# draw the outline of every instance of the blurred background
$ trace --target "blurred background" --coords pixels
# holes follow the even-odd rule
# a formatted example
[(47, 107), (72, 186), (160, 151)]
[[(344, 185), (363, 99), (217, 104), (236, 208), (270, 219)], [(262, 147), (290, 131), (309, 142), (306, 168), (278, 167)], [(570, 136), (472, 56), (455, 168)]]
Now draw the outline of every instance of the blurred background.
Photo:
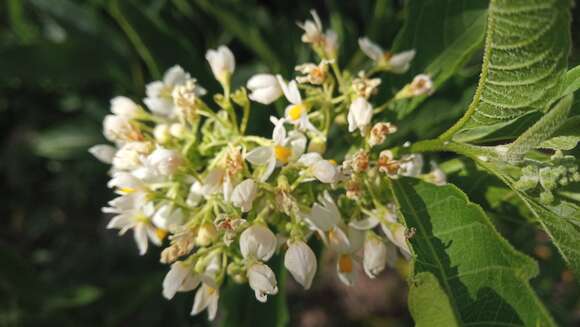
[[(387, 47), (393, 42), (404, 21), (404, 0), (346, 1), (180, 0), (1, 0), (0, 8), (0, 326), (206, 326), (206, 316), (189, 317), (194, 293), (179, 295), (170, 302), (161, 297), (161, 281), (168, 268), (158, 263), (158, 248), (141, 258), (130, 236), (120, 237), (105, 228), (108, 218), (99, 210), (113, 195), (107, 187), (107, 167), (88, 155), (88, 146), (104, 142), (100, 122), (109, 109), (109, 99), (116, 95), (125, 95), (137, 100), (144, 98), (144, 84), (161, 77), (166, 68), (178, 63), (211, 92), (218, 89), (204, 58), (206, 49), (227, 43), (238, 60), (234, 84), (240, 86), (255, 72), (279, 72), (289, 77), (295, 65), (312, 59), (308, 47), (300, 43), (301, 31), (294, 22), (307, 19), (311, 8), (317, 9), (325, 23), (339, 33), (342, 47), (340, 56), (341, 64), (355, 66), (364, 59), (356, 43), (358, 35), (366, 35)], [(405, 264), (388, 270), (372, 282), (362, 275), (356, 288), (344, 288), (336, 279), (331, 258), (324, 257), (320, 276), (310, 291), (305, 292), (289, 278), (285, 284), (286, 297), (278, 296), (265, 305), (258, 304), (247, 287), (228, 286), (222, 298), (229, 297), (220, 307), (221, 323), (227, 325), (273, 326), (272, 321), (298, 326), (408, 326), (413, 324), (406, 306)], [(508, 214), (513, 208), (494, 208), (498, 213), (491, 218), (514, 246), (540, 261), (541, 275), (532, 281), (537, 292), (559, 323), (571, 326), (580, 323), (579, 288), (546, 237), (531, 225)], [(471, 98), (479, 72), (480, 54), (476, 56), (418, 111), (404, 119), (415, 122), (407, 128), (403, 121), (395, 142), (435, 136), (459, 116)], [(252, 133), (269, 134), (267, 115), (257, 114), (251, 127)], [(485, 207), (485, 199), (481, 190), (470, 190), (470, 197)], [(385, 85), (400, 85), (409, 80), (409, 75), (387, 80)], [(419, 72), (429, 63), (419, 57), (412, 70)], [(574, 44), (579, 45), (580, 25), (574, 21)], [(469, 182), (459, 174), (449, 179), (458, 184)], [(477, 0), (477, 6), (485, 9), (485, 1)], [(490, 178), (488, 188), (500, 184)], [(578, 63), (578, 52), (573, 52), (572, 61)], [(580, 10), (576, 7), (572, 17), (580, 17)], [(431, 109), (441, 112), (434, 119)]]

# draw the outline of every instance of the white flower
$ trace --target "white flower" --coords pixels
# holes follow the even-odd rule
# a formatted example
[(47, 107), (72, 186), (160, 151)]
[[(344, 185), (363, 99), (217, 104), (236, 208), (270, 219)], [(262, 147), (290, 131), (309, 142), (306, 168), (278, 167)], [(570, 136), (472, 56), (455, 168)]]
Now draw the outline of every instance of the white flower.
[(301, 38), (302, 42), (312, 44), (325, 52), (326, 57), (333, 58), (336, 56), (336, 52), (338, 45), (338, 38), (336, 33), (329, 29), (323, 34), (323, 27), (320, 18), (315, 10), (311, 10), (310, 12), (314, 20), (307, 20), (302, 23), (297, 23), (300, 28), (304, 30), (304, 33)]
[(352, 286), (356, 278), (356, 274), (353, 266), (354, 266), (353, 258), (351, 254), (341, 254), (337, 261), (337, 273), (340, 281), (344, 284), (348, 286)]
[(447, 177), (445, 173), (435, 162), (431, 162), (431, 167), (432, 165), (431, 171), (427, 174), (423, 176), (425, 180), (439, 186), (444, 185), (447, 183)]
[(340, 175), (338, 168), (334, 163), (328, 160), (323, 159), (318, 152), (310, 152), (312, 153), (307, 153), (301, 156), (298, 162), (306, 166), (308, 169), (305, 173), (313, 176), (320, 181), (324, 183), (333, 183), (337, 182)]
[(357, 78), (353, 79), (352, 84), (352, 88), (357, 95), (364, 98), (368, 99), (369, 97), (377, 92), (377, 88), (381, 83), (381, 79), (377, 78), (369, 78), (365, 75), (364, 71), (360, 71)]
[(369, 278), (374, 278), (385, 268), (387, 261), (387, 248), (383, 241), (382, 241), (377, 237), (372, 235), (367, 237), (364, 243), (364, 248), (363, 267), (365, 272)]
[(153, 135), (155, 139), (156, 142), (160, 144), (164, 144), (170, 141), (171, 137), (170, 130), (170, 128), (168, 124), (161, 124), (163, 123), (156, 125), (153, 131)]
[(303, 103), (298, 86), (297, 82), (294, 80), (287, 84), (281, 76), (277, 74), (277, 77), (283, 92), (286, 98), (291, 104), (286, 107), (285, 112), (285, 120), (298, 127), (298, 129), (305, 131), (311, 131), (320, 134), (320, 133), (309, 120), (308, 113), (308, 108), (305, 103)]
[(380, 224), (383, 231), (389, 240), (400, 249), (405, 257), (410, 257), (411, 252), (407, 242), (407, 238), (405, 234), (406, 230), (405, 226), (397, 222), (398, 219), (396, 215), (394, 206), (390, 205), (388, 209), (375, 210), (374, 212), (365, 219), (351, 222), (349, 225), (354, 228), (360, 230), (369, 230)]
[(266, 265), (257, 261), (248, 268), (247, 275), (250, 287), (254, 290), (255, 294), (257, 300), (261, 302), (267, 302), (267, 295), (274, 295), (278, 293), (277, 283), (274, 272)]
[(239, 243), (242, 256), (246, 259), (254, 259), (262, 261), (267, 261), (271, 258), (275, 251), (277, 246), (277, 238), (266, 226), (259, 224), (254, 224), (242, 232)]
[(99, 145), (92, 146), (88, 151), (95, 157), (95, 158), (104, 163), (111, 164), (113, 160), (113, 158), (117, 150), (114, 146), (103, 144)]
[(110, 101), (111, 105), (111, 112), (116, 115), (128, 119), (133, 119), (138, 117), (142, 112), (141, 108), (134, 102), (130, 99), (126, 97), (122, 96), (117, 96)]
[(428, 96), (434, 92), (434, 86), (430, 76), (426, 74), (420, 74), (415, 76), (412, 82), (408, 84), (396, 94), (395, 99), (403, 99), (411, 97), (414, 97), (427, 94)]
[(138, 168), (142, 166), (143, 162), (145, 161), (146, 155), (150, 153), (152, 149), (151, 143), (143, 142), (129, 142), (122, 145), (116, 153), (112, 161), (113, 167), (118, 170), (133, 170)]
[(368, 142), (371, 147), (381, 144), (385, 141), (387, 136), (396, 132), (398, 127), (390, 123), (386, 122), (379, 122), (374, 125), (371, 130), (369, 137)]
[(361, 50), (370, 58), (385, 69), (394, 73), (404, 73), (410, 68), (410, 63), (414, 58), (416, 53), (415, 50), (410, 50), (395, 54), (394, 55), (384, 50), (378, 45), (374, 43), (365, 37), (358, 40)]
[(177, 292), (186, 292), (195, 289), (199, 284), (201, 280), (200, 276), (194, 273), (192, 266), (180, 261), (171, 264), (171, 268), (165, 277), (162, 284), (163, 286), (163, 295), (167, 300), (172, 299)]
[(152, 203), (148, 203), (146, 199), (146, 194), (139, 192), (122, 196), (115, 199), (110, 202), (111, 207), (107, 208), (103, 208), (103, 212), (110, 213), (115, 213), (119, 215), (113, 217), (107, 226), (108, 229), (119, 229), (120, 236), (133, 228), (134, 238), (139, 249), (140, 255), (144, 255), (147, 251), (148, 245), (148, 240), (159, 246), (162, 240), (163, 231), (160, 231), (151, 223), (150, 218), (153, 213), (153, 207)]
[(143, 191), (147, 191), (147, 185), (143, 181), (136, 177), (132, 174), (127, 172), (115, 172), (110, 180), (107, 185), (110, 188), (117, 188), (117, 192), (123, 194), (129, 194), (134, 192)]
[(253, 202), (256, 197), (257, 193), (257, 186), (255, 182), (251, 179), (246, 179), (237, 185), (233, 190), (231, 197), (234, 206), (241, 208), (242, 212), (247, 212), (251, 210)]
[(208, 318), (211, 322), (215, 319), (218, 307), (219, 299), (219, 290), (208, 285), (204, 283), (197, 291), (194, 299), (194, 303), (192, 308), (191, 315), (195, 315), (198, 314), (207, 308)]
[(153, 175), (164, 176), (173, 175), (182, 164), (183, 163), (183, 159), (180, 153), (174, 150), (171, 150), (160, 147), (158, 147), (146, 158), (145, 165), (149, 168)]
[(174, 88), (178, 85), (180, 85), (191, 79), (190, 75), (184, 71), (181, 67), (176, 65), (167, 70), (165, 73), (162, 81), (155, 81), (146, 85), (146, 94), (147, 96), (143, 101), (150, 110), (154, 113), (161, 116), (172, 117), (175, 115), (175, 110), (174, 101), (172, 95)]
[(318, 196), (318, 203), (314, 204), (310, 213), (306, 218), (320, 234), (327, 245), (332, 249), (340, 253), (345, 253), (350, 251), (351, 247), (351, 243), (347, 235), (341, 227), (342, 219), (338, 208), (329, 194), (326, 190), (323, 194)]
[(282, 94), (282, 90), (276, 76), (269, 74), (256, 74), (249, 79), (247, 83), (247, 87), (251, 92), (249, 99), (253, 101), (268, 105), (272, 103), (278, 99)]
[(319, 85), (323, 84), (327, 76), (327, 70), (328, 64), (333, 61), (323, 60), (317, 65), (312, 63), (306, 63), (295, 67), (295, 70), (305, 75), (296, 78), (298, 83), (308, 83), (316, 85)]
[(211, 49), (207, 51), (206, 55), (206, 59), (209, 63), (213, 74), (218, 81), (223, 84), (228, 84), (229, 79), (231, 75), (235, 69), (235, 59), (233, 54), (230, 49), (226, 46), (222, 45), (216, 49)]
[(186, 200), (186, 204), (190, 207), (196, 207), (200, 203), (203, 198), (203, 186), (200, 182), (196, 181), (191, 185), (188, 196)]
[(252, 150), (247, 154), (245, 159), (254, 165), (266, 166), (260, 177), (260, 181), (266, 181), (274, 170), (276, 166), (281, 166), (297, 159), (305, 150), (307, 141), (305, 136), (301, 133), (297, 131), (292, 131), (288, 137), (284, 125), (284, 119), (277, 119), (274, 117), (270, 117), (275, 126), (273, 131), (272, 138), (273, 144), (269, 146), (261, 146)]
[(183, 223), (184, 217), (183, 210), (179, 208), (175, 208), (172, 204), (164, 204), (156, 211), (152, 218), (152, 223), (157, 227), (165, 230), (169, 230), (174, 231), (177, 227)]
[(307, 43), (320, 43), (324, 42), (324, 37), (322, 24), (320, 18), (315, 10), (311, 10), (310, 12), (314, 20), (307, 20), (303, 23), (298, 23), (299, 27), (305, 31), (301, 38), (302, 42)]
[(405, 176), (416, 177), (420, 175), (424, 165), (423, 156), (420, 154), (413, 154), (411, 155), (407, 155), (402, 157), (400, 161), (401, 161), (399, 172), (400, 175)]
[(370, 123), (372, 118), (373, 113), (373, 109), (371, 104), (363, 97), (357, 97), (351, 104), (349, 108), (348, 119), (349, 126), (348, 128), (349, 132), (353, 132), (358, 129), (359, 129), (363, 135), (367, 127)]
[(103, 135), (110, 141), (114, 142), (121, 143), (129, 141), (134, 141), (142, 139), (141, 132), (125, 117), (114, 115), (106, 115), (103, 121)]
[(288, 242), (288, 249), (285, 255), (284, 262), (285, 266), (297, 282), (301, 284), (305, 289), (309, 289), (311, 285), (317, 269), (317, 262), (315, 254), (307, 244), (300, 240)]
[(198, 84), (196, 79), (189, 78), (182, 84), (176, 85), (173, 89), (171, 93), (173, 100), (174, 105), (178, 108), (180, 113), (185, 112), (196, 106), (195, 102), (197, 98), (206, 94), (206, 90)]

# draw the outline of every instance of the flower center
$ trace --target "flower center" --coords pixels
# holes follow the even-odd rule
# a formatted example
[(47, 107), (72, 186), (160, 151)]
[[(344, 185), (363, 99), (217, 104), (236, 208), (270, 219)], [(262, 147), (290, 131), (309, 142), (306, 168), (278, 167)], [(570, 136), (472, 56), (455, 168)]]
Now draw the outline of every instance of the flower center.
[(351, 256), (342, 254), (339, 258), (338, 267), (339, 265), (339, 271), (342, 273), (348, 273), (352, 272), (352, 260)]
[(299, 119), (303, 114), (306, 110), (306, 107), (301, 103), (293, 106), (289, 109), (288, 114), (291, 120), (295, 121)]
[(167, 236), (168, 232), (167, 230), (160, 228), (156, 228), (155, 231), (155, 233), (158, 238), (158, 239), (162, 240)]
[(276, 160), (280, 162), (285, 164), (288, 163), (289, 159), (292, 154), (292, 150), (290, 148), (278, 145), (274, 147), (274, 152)]

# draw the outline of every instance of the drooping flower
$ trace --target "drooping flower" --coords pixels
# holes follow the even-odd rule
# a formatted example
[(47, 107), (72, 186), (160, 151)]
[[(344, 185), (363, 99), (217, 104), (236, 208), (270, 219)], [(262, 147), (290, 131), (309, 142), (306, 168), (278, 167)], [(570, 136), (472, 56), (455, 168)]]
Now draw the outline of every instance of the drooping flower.
[(359, 45), (362, 51), (379, 66), (384, 69), (398, 74), (405, 73), (409, 69), (411, 61), (412, 61), (416, 54), (415, 50), (410, 50), (395, 54), (389, 52), (384, 50), (378, 45), (369, 40), (369, 39), (365, 37), (359, 39)]
[(247, 83), (247, 87), (251, 92), (249, 96), (248, 96), (250, 100), (261, 103), (267, 105), (271, 104), (279, 98), (282, 94), (282, 90), (278, 81), (275, 75), (269, 74), (256, 74), (249, 79)]
[(388, 259), (387, 248), (383, 241), (375, 235), (369, 234), (366, 238), (364, 245), (364, 249), (363, 266), (365, 272), (369, 278), (375, 278), (380, 272), (384, 270)]
[(191, 315), (196, 315), (203, 311), (207, 309), (208, 314), (208, 318), (211, 322), (215, 319), (217, 312), (219, 300), (219, 289), (213, 287), (203, 283), (201, 287), (197, 291), (194, 299), (194, 303), (192, 308)]
[(275, 125), (272, 136), (272, 145), (268, 146), (261, 146), (254, 149), (247, 153), (246, 158), (251, 164), (259, 166), (266, 166), (260, 177), (260, 181), (266, 181), (274, 170), (276, 166), (281, 166), (297, 159), (304, 151), (306, 147), (306, 137), (301, 133), (297, 131), (293, 131), (287, 136), (284, 125), (285, 119), (277, 119), (274, 117), (270, 117), (271, 121)]
[(177, 292), (186, 292), (195, 289), (199, 284), (201, 280), (200, 276), (194, 272), (192, 266), (182, 261), (172, 263), (171, 268), (165, 277), (162, 284), (163, 288), (163, 295), (167, 300), (172, 299)]
[(267, 302), (267, 295), (274, 295), (278, 293), (277, 283), (274, 272), (266, 265), (260, 262), (255, 262), (248, 268), (247, 273), (248, 280), (250, 287), (254, 290), (255, 294), (257, 300), (261, 302)]
[(229, 80), (235, 69), (235, 58), (233, 54), (230, 49), (226, 46), (221, 45), (216, 49), (211, 49), (207, 51), (206, 55), (206, 59), (209, 63), (214, 76), (220, 83), (224, 85), (229, 84)]
[(297, 282), (301, 284), (305, 289), (309, 289), (311, 285), (317, 269), (317, 262), (315, 254), (309, 246), (304, 242), (300, 240), (288, 241), (288, 249), (285, 254), (284, 261), (285, 266)]
[(373, 113), (373, 109), (371, 104), (363, 97), (358, 97), (350, 105), (347, 119), (349, 124), (348, 128), (349, 132), (353, 132), (359, 128), (361, 135), (365, 133), (367, 128), (371, 121)]
[(324, 34), (322, 23), (319, 16), (315, 10), (310, 10), (313, 20), (307, 20), (302, 23), (297, 23), (300, 28), (304, 30), (304, 33), (301, 37), (302, 42), (311, 44), (316, 47), (324, 51), (324, 55), (329, 59), (335, 58), (338, 45), (338, 39), (337, 35), (334, 31), (329, 29)]
[(326, 191), (318, 197), (318, 202), (313, 204), (311, 211), (307, 216), (308, 220), (319, 233), (327, 245), (332, 249), (340, 253), (344, 253), (348, 252), (351, 246), (351, 243), (341, 224), (342, 220), (340, 212), (334, 201), (328, 192)]
[(389, 208), (383, 208), (374, 210), (372, 214), (361, 220), (352, 222), (348, 225), (359, 230), (368, 230), (372, 229), (380, 224), (383, 231), (389, 240), (400, 249), (405, 257), (410, 257), (411, 252), (407, 242), (406, 227), (400, 223), (398, 221), (394, 206), (390, 205)]
[(338, 168), (334, 163), (329, 160), (323, 159), (321, 155), (317, 152), (310, 152), (312, 153), (307, 153), (301, 156), (298, 162), (307, 167), (307, 170), (301, 172), (302, 174), (306, 174), (312, 176), (320, 181), (324, 183), (333, 183), (337, 182), (340, 176)]
[(242, 212), (247, 212), (251, 210), (253, 202), (256, 197), (257, 193), (257, 186), (255, 182), (251, 179), (246, 179), (237, 185), (233, 190), (231, 197), (232, 203), (237, 207), (241, 208)]
[(267, 261), (271, 258), (275, 251), (277, 246), (277, 240), (275, 235), (265, 226), (261, 224), (254, 224), (242, 232), (240, 239), (240, 250), (244, 259), (253, 259), (263, 261)]

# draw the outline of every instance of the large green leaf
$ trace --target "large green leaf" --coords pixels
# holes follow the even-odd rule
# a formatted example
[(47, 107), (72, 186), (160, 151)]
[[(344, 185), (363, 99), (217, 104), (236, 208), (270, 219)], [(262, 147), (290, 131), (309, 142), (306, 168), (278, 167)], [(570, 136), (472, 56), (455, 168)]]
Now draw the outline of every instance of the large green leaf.
[[(473, 101), (463, 119), (456, 126), (461, 129), (460, 134), (474, 134), (469, 137), (463, 136), (463, 140), (480, 138), (531, 112), (544, 111), (560, 96), (564, 85), (570, 39), (569, 25), (570, 21), (569, 12), (570, 0), (492, 0), (488, 12), (488, 25), (485, 50), (480, 82)], [(456, 128), (451, 131), (457, 132)]]
[[(485, 33), (487, 0), (418, 0), (409, 2), (407, 7), (405, 24), (397, 37), (393, 46), (393, 52), (415, 49), (417, 54), (406, 77), (409, 79), (418, 74), (425, 73), (432, 75), (436, 89), (438, 88), (462, 67), (463, 65), (483, 43)], [(424, 96), (415, 98), (400, 105), (397, 109), (400, 119), (412, 111), (428, 97)]]
[[(514, 249), (508, 242), (499, 235), (481, 208), (468, 200), (465, 194), (453, 185), (437, 186), (416, 179), (403, 178), (392, 181), (392, 189), (401, 214), (409, 228), (414, 228), (416, 233), (410, 240), (414, 255), (413, 262), (413, 278), (426, 278), (421, 273), (427, 272), (433, 274), (449, 300), (453, 317), (449, 317), (449, 309), (440, 311), (411, 309), (416, 321), (456, 321), (458, 325), (497, 326), (550, 326), (554, 324), (548, 312), (539, 301), (528, 283), (529, 279), (538, 274), (538, 267), (535, 261)], [(433, 298), (441, 302), (441, 291), (433, 286), (423, 288), (425, 292), (433, 292)], [(411, 304), (422, 303), (416, 291), (409, 300)], [(444, 309), (446, 304), (440, 304)]]

